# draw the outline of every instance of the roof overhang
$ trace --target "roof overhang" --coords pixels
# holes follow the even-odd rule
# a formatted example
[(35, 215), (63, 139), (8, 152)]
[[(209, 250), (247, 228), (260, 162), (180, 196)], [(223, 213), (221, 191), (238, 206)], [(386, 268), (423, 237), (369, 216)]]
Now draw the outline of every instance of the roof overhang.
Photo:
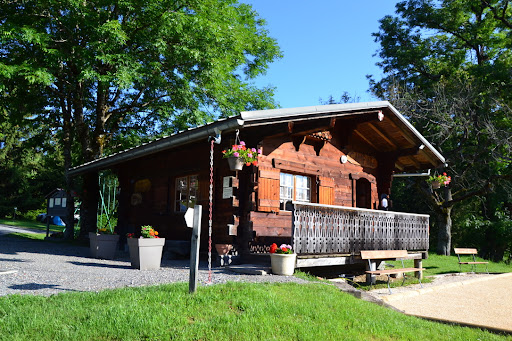
[[(410, 123), (407, 119), (403, 116), (388, 101), (353, 103), (292, 108), (251, 111), (242, 112), (237, 116), (221, 120), (174, 134), (115, 154), (92, 161), (70, 169), (69, 174), (75, 176), (98, 170), (107, 169), (121, 163), (169, 149), (207, 139), (218, 134), (231, 132), (237, 129), (256, 127), (264, 125), (272, 125), (281, 123), (298, 122), (328, 118), (334, 119), (379, 112), (383, 112), (389, 116), (393, 125), (406, 139), (409, 145), (417, 147), (419, 152), (427, 159), (430, 166), (435, 168), (445, 163), (445, 159)], [(371, 127), (376, 130), (380, 137), (392, 144), (386, 137), (386, 132), (376, 125)], [(414, 166), (412, 168), (420, 169), (423, 164), (411, 159)]]

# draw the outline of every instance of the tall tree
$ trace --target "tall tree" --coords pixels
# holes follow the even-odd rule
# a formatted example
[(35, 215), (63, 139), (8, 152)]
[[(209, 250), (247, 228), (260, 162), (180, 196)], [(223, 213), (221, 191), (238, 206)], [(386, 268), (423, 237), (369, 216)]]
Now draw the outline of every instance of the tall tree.
[(380, 46), (378, 54), (383, 60), (378, 64), (387, 75), (377, 82), (370, 77), (372, 90), (376, 95), (390, 100), (409, 117), (416, 126), (446, 157), (453, 180), (443, 196), (430, 190), (427, 194), (439, 220), (438, 253), (449, 255), (451, 247), (451, 217), (453, 205), (476, 195), (487, 195), (492, 192), (492, 183), (500, 179), (509, 178), (511, 173), (512, 89), (512, 55), (509, 50), (512, 45), (512, 14), (508, 1), (458, 0), (410, 0), (397, 3), (395, 16), (387, 16), (380, 21), (380, 31), (374, 35)]
[[(74, 164), (90, 161), (123, 145), (122, 137), (169, 132), (209, 120), (216, 115), (226, 116), (241, 110), (274, 107), (271, 88), (257, 89), (250, 80), (265, 71), (269, 63), (280, 56), (280, 49), (264, 28), (264, 22), (250, 6), (233, 0), (156, 0), (140, 1), (130, 0), (64, 1), (50, 0), (0, 1), (0, 81), (21, 77), (40, 91), (46, 103), (44, 115), (55, 116), (62, 134), (64, 166), (67, 170)], [(81, 212), (82, 234), (95, 229), (98, 185), (97, 174), (84, 175)], [(73, 180), (66, 176), (67, 189), (73, 188)], [(76, 156), (72, 153), (75, 143), (78, 147)]]

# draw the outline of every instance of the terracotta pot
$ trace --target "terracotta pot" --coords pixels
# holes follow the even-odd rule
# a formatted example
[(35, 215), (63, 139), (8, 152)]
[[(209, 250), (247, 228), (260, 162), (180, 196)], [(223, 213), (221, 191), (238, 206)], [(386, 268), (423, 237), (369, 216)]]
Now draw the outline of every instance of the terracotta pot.
[(227, 254), (231, 251), (233, 247), (232, 244), (215, 244), (216, 252), (217, 250), (218, 255), (222, 256)]
[(130, 258), (132, 267), (141, 270), (156, 270), (160, 268), (163, 248), (165, 242), (165, 238), (128, 238), (127, 240), (129, 248)]
[(271, 262), (272, 272), (277, 275), (282, 275), (289, 276), (293, 275), (295, 269), (296, 261), (296, 254), (281, 254), (274, 253), (270, 254), (271, 258)]
[(242, 170), (245, 163), (244, 163), (242, 159), (237, 157), (232, 156), (227, 158), (229, 166), (231, 171), (238, 171)]
[(119, 235), (99, 234), (90, 232), (89, 235), (90, 248), (90, 252), (91, 256), (95, 258), (108, 259), (114, 259), (118, 241), (119, 239)]
[(435, 189), (439, 189), (441, 184), (440, 183), (439, 181), (433, 181), (432, 184), (432, 188)]

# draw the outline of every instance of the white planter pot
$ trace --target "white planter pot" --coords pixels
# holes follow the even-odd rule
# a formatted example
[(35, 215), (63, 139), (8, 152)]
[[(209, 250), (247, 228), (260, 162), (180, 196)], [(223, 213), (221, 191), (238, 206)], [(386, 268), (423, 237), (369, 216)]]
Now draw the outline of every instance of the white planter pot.
[(277, 275), (282, 275), (289, 276), (293, 275), (295, 269), (296, 261), (296, 254), (281, 254), (274, 253), (270, 254), (271, 258), (271, 262), (272, 272)]
[(165, 242), (165, 238), (128, 238), (127, 240), (129, 248), (130, 258), (132, 267), (141, 270), (156, 270), (160, 268), (163, 248)]
[(93, 233), (91, 231), (89, 234), (90, 247), (90, 251), (91, 257), (105, 259), (114, 259), (118, 241), (119, 239), (119, 235), (113, 235)]

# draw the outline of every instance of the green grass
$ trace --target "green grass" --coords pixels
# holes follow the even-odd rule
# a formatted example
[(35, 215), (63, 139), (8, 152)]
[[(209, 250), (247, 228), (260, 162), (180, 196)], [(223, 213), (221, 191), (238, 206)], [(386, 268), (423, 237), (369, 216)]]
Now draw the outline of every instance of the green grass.
[[(425, 276), (437, 275), (438, 274), (455, 273), (459, 272), (458, 256), (441, 256), (434, 253), (429, 253), (429, 258), (423, 261), (423, 267), (426, 268)], [(477, 261), (489, 261), (488, 267), (489, 273), (503, 273), (512, 272), (512, 264), (507, 264), (504, 262), (494, 262), (482, 259), (483, 258), (476, 257)], [(462, 265), (462, 272), (471, 272), (471, 266), (469, 265)], [(477, 272), (485, 272), (485, 265), (477, 265)], [(468, 261), (469, 257), (466, 256), (465, 260)]]
[[(46, 224), (35, 221), (31, 221), (23, 219), (18, 219), (14, 220), (10, 219), (0, 219), (0, 224), (2, 224), (12, 226), (30, 228), (35, 229), (42, 230), (46, 231)], [(50, 231), (53, 232), (59, 232), (63, 231), (64, 227), (60, 226), (50, 225)]]
[(298, 284), (294, 283), (278, 284), (232, 283), (200, 287), (195, 295), (189, 295), (186, 282), (162, 286), (108, 290), (97, 293), (73, 293), (44, 297), (14, 295), (0, 298), (0, 340), (479, 340), (506, 340), (506, 337), (479, 330), (435, 323), (404, 315), (390, 309), (357, 299), (340, 291), (333, 286), (322, 283)]

